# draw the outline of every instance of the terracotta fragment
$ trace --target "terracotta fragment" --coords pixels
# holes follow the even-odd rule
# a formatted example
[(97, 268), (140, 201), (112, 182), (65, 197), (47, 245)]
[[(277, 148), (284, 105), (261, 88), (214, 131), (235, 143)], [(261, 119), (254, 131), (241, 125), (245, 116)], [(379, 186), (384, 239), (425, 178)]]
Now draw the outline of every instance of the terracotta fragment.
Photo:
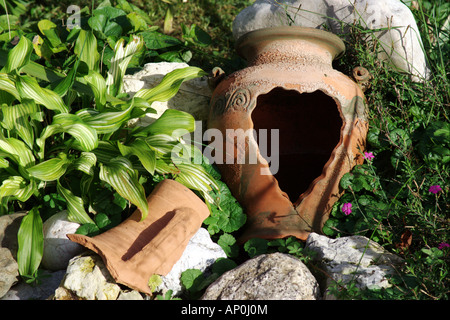
[[(234, 195), (244, 208), (248, 217), (246, 229), (240, 241), (256, 237), (270, 239), (294, 236), (305, 241), (311, 231), (320, 233), (333, 205), (340, 196), (339, 181), (354, 165), (363, 161), (362, 153), (368, 128), (364, 95), (359, 86), (347, 76), (333, 69), (331, 62), (345, 51), (344, 43), (335, 35), (318, 29), (291, 26), (261, 29), (247, 33), (237, 41), (237, 52), (248, 61), (248, 67), (231, 74), (218, 84), (213, 93), (208, 128), (218, 128), (223, 134), (223, 150), (235, 150), (230, 159), (230, 152), (224, 152), (222, 164), (217, 163), (222, 176)], [(247, 136), (244, 143), (228, 130), (242, 129), (241, 133), (254, 128), (257, 134), (260, 129), (279, 129), (279, 171), (266, 175), (271, 166), (263, 156), (257, 141), (251, 136)], [(245, 164), (238, 156), (238, 150), (245, 152)], [(258, 159), (253, 164), (249, 159)]]
[(151, 294), (148, 284), (148, 280), (153, 274), (168, 275), (174, 264), (178, 261), (192, 236), (198, 231), (204, 221), (210, 214), (209, 210), (204, 202), (190, 190), (181, 184), (173, 180), (166, 179), (159, 183), (148, 197), (149, 213), (145, 220), (141, 221), (141, 213), (138, 209), (127, 219), (119, 225), (95, 237), (88, 237), (83, 235), (73, 234), (68, 235), (69, 239), (82, 245), (92, 250), (100, 255), (115, 281), (138, 291)]

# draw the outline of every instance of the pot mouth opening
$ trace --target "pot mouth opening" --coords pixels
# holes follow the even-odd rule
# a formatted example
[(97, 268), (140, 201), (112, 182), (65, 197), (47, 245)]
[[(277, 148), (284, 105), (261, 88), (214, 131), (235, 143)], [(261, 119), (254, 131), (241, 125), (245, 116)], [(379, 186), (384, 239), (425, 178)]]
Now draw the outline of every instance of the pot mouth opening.
[[(258, 146), (261, 154), (269, 164), (272, 174), (278, 182), (280, 189), (287, 194), (291, 202), (295, 203), (310, 190), (311, 185), (321, 176), (326, 165), (330, 160), (334, 150), (340, 142), (343, 123), (337, 102), (330, 96), (319, 90), (309, 93), (301, 93), (295, 90), (287, 90), (278, 86), (267, 93), (258, 96), (256, 105), (250, 114), (254, 128), (258, 133), (260, 129), (265, 129), (269, 132), (278, 128), (278, 141), (272, 141), (272, 134), (267, 134), (267, 145), (263, 146), (258, 140)], [(274, 161), (278, 160), (278, 164), (274, 167)], [(261, 147), (266, 149), (261, 153)], [(278, 155), (272, 153), (278, 151)], [(273, 145), (278, 143), (278, 147)]]
[(235, 42), (235, 49), (240, 56), (246, 58), (248, 54), (254, 52), (256, 47), (260, 45), (264, 42), (267, 43), (276, 40), (305, 40), (324, 46), (331, 54), (333, 60), (340, 58), (345, 53), (345, 44), (338, 36), (330, 32), (323, 30), (314, 28), (295, 26), (278, 26), (276, 27), (272, 27), (257, 29), (244, 34)]

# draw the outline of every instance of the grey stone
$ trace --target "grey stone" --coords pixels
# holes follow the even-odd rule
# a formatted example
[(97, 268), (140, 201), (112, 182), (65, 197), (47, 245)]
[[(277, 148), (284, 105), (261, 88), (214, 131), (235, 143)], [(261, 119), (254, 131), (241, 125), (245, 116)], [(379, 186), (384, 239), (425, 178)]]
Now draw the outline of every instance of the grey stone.
[(18, 212), (16, 213), (0, 216), (0, 247), (7, 248), (10, 250), (12, 255), (16, 260), (18, 247), (17, 235), (22, 219), (26, 214), (26, 212)]
[(66, 268), (70, 259), (84, 251), (84, 247), (76, 243), (71, 241), (67, 238), (67, 234), (75, 233), (80, 224), (69, 221), (67, 211), (62, 211), (48, 218), (43, 225), (44, 243), (43, 258), (42, 256), (41, 266), (46, 269), (54, 271), (58, 270), (62, 270)]
[(327, 279), (326, 287), (328, 287), (337, 281), (341, 280), (345, 284), (354, 280), (357, 287), (361, 289), (386, 288), (391, 286), (386, 276), (396, 273), (394, 267), (403, 263), (403, 259), (385, 250), (382, 246), (366, 237), (360, 236), (352, 236), (333, 239), (327, 237), (316, 233), (311, 233), (306, 242), (305, 249), (313, 251), (318, 254), (313, 258), (320, 262), (321, 266), (324, 270), (331, 278)]
[(162, 283), (157, 289), (157, 291), (162, 291), (164, 295), (168, 290), (172, 290), (172, 295), (175, 296), (182, 292), (182, 287), (180, 279), (182, 272), (188, 269), (198, 269), (204, 272), (209, 267), (218, 259), (227, 257), (223, 249), (217, 244), (212, 241), (207, 230), (203, 228), (200, 228), (195, 235), (191, 238), (182, 255), (167, 275), (161, 277)]
[(65, 274), (64, 270), (54, 272), (43, 270), (38, 284), (28, 284), (22, 281), (13, 286), (0, 300), (45, 300), (51, 298), (58, 287), (61, 281)]
[(320, 290), (317, 281), (305, 265), (299, 260), (287, 254), (279, 253), (265, 254), (256, 257), (245, 262), (239, 266), (225, 273), (212, 284), (207, 289), (201, 299), (204, 300), (313, 300), (320, 299)]
[(10, 250), (6, 248), (0, 248), (0, 298), (4, 296), (9, 290), (18, 280), (19, 273), (18, 270), (18, 265), (12, 255)]
[(378, 55), (380, 59), (389, 61), (395, 68), (411, 74), (414, 81), (422, 81), (430, 76), (430, 71), (426, 61), (421, 39), (417, 24), (412, 13), (408, 7), (399, 0), (320, 0), (316, 1), (306, 0), (287, 0), (283, 1), (267, 0), (257, 0), (255, 3), (241, 11), (233, 21), (233, 34), (236, 39), (250, 31), (268, 27), (292, 25), (315, 28), (326, 28), (335, 34), (344, 34), (348, 32), (348, 26), (358, 22), (365, 28), (371, 30), (382, 30), (373, 32), (383, 49)]

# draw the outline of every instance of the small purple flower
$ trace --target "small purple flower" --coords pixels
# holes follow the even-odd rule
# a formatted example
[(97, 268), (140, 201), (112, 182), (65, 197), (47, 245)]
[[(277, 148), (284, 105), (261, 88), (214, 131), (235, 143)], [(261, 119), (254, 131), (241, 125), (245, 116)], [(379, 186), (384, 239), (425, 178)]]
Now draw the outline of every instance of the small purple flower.
[(369, 160), (369, 161), (373, 159), (375, 157), (372, 152), (364, 152), (364, 159)]
[(350, 203), (347, 203), (343, 204), (341, 211), (342, 209), (342, 212), (346, 215), (350, 215), (352, 211), (352, 204)]
[(428, 191), (434, 194), (436, 194), (441, 191), (442, 191), (442, 188), (438, 185), (434, 185), (430, 187)]
[(443, 250), (445, 248), (450, 247), (450, 244), (446, 243), (447, 242), (443, 242), (439, 244), (438, 249)]

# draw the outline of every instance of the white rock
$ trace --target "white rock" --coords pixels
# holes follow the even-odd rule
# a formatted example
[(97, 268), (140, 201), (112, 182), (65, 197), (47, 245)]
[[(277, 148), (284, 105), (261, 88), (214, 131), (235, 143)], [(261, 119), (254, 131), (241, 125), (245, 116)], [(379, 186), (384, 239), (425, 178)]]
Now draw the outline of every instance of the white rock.
[(90, 254), (84, 254), (77, 256), (70, 260), (66, 273), (59, 287), (55, 291), (54, 300), (77, 300), (81, 299), (92, 300), (116, 300), (121, 292), (119, 285), (117, 285), (109, 273), (101, 258), (97, 255), (92, 253)]
[[(209, 104), (212, 93), (208, 86), (207, 77), (202, 77), (189, 80), (182, 83), (177, 94), (167, 102), (153, 102), (152, 107), (158, 112), (155, 114), (150, 113), (131, 124), (136, 125), (145, 126), (150, 124), (160, 117), (163, 112), (168, 109), (175, 109), (190, 113), (197, 120), (206, 121), (209, 113)], [(128, 75), (124, 76), (124, 91), (132, 97), (135, 93), (141, 89), (149, 89), (158, 85), (166, 74), (177, 69), (188, 67), (187, 63), (180, 63), (163, 62), (159, 63), (151, 63), (145, 64), (142, 70), (132, 75)]]
[(67, 216), (67, 211), (62, 211), (52, 216), (44, 222), (43, 226), (44, 240), (44, 248), (42, 261), (41, 263), (43, 268), (54, 271), (61, 270), (66, 268), (70, 259), (83, 251), (83, 247), (80, 245), (69, 240), (66, 235), (68, 234), (75, 233), (80, 224), (68, 220)]
[(201, 227), (198, 232), (192, 237), (181, 257), (166, 276), (162, 276), (162, 284), (158, 286), (157, 291), (167, 292), (169, 289), (173, 291), (172, 295), (174, 296), (182, 292), (182, 286), (180, 281), (181, 273), (188, 269), (197, 269), (204, 271), (215, 262), (218, 258), (227, 258), (226, 254), (220, 246), (212, 241), (207, 230)]
[(327, 279), (327, 287), (334, 283), (332, 282), (342, 280), (344, 284), (354, 279), (357, 287), (362, 289), (385, 288), (392, 286), (385, 276), (395, 273), (394, 265), (402, 264), (403, 260), (399, 257), (387, 251), (377, 243), (362, 236), (352, 236), (333, 239), (327, 237), (316, 233), (311, 233), (306, 242), (305, 248), (317, 252), (317, 256), (313, 258), (319, 260), (325, 270), (334, 280)]
[(429, 77), (430, 71), (427, 65), (422, 47), (422, 42), (414, 16), (407, 6), (398, 0), (326, 0), (322, 1), (300, 0), (287, 0), (283, 1), (267, 0), (257, 0), (255, 3), (239, 13), (233, 23), (233, 34), (236, 39), (250, 31), (267, 27), (287, 25), (294, 25), (306, 27), (319, 28), (328, 27), (333, 33), (344, 34), (349, 30), (344, 26), (354, 24), (358, 21), (369, 30), (384, 29), (373, 33), (379, 40), (384, 50), (379, 54), (379, 58), (390, 61), (397, 69), (410, 73), (414, 81), (420, 81)]

